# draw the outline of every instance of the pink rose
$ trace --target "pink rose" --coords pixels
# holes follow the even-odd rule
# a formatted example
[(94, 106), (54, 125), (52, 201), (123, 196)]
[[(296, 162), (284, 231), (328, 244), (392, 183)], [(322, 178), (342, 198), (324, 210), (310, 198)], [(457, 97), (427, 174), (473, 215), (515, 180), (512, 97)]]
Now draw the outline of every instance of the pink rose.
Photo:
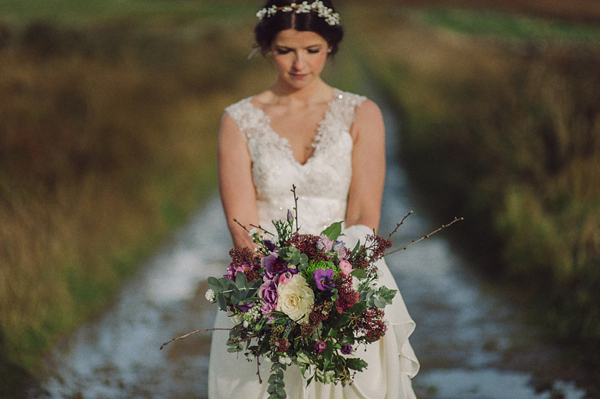
[(350, 262), (346, 260), (341, 260), (339, 264), (339, 266), (343, 274), (346, 275), (350, 274), (352, 271), (352, 266)]
[(286, 273), (282, 273), (279, 278), (279, 284), (286, 284), (290, 282), (292, 278), (293, 275), (289, 272), (284, 272)]

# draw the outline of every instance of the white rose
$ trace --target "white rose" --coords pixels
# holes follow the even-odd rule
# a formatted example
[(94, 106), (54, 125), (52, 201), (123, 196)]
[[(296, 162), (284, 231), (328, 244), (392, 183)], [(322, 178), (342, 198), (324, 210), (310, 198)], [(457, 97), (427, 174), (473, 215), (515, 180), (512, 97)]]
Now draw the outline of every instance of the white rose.
[(314, 303), (314, 294), (302, 275), (296, 274), (292, 278), (287, 284), (279, 284), (277, 291), (278, 291), (278, 297), (276, 310), (284, 313), (293, 320), (301, 324), (309, 323), (309, 316)]

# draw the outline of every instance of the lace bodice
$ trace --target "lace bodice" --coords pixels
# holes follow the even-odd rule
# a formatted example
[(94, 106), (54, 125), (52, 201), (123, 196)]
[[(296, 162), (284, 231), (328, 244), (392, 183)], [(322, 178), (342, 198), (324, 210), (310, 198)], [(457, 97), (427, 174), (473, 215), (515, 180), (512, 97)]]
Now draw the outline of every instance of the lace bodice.
[(355, 109), (364, 101), (365, 97), (335, 89), (334, 99), (329, 102), (329, 108), (318, 127), (318, 131), (313, 141), (314, 153), (303, 165), (294, 158), (289, 140), (280, 136), (271, 128), (269, 116), (251, 103), (253, 96), (230, 106), (226, 110), (246, 138), (249, 152), (252, 160), (252, 174), (256, 191), (258, 209), (261, 226), (270, 229), (272, 219), (283, 219), (294, 206), (293, 196), (290, 190), (293, 184), (297, 187), (299, 224), (302, 232), (317, 234), (330, 224), (345, 219), (348, 192), (352, 175), (352, 151), (353, 143), (350, 128), (354, 120)]

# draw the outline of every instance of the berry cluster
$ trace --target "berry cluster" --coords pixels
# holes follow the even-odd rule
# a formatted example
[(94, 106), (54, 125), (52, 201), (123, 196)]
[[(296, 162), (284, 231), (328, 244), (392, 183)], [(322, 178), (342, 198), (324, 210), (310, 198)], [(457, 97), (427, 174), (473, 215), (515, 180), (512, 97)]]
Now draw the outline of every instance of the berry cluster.
[(384, 313), (383, 309), (376, 308), (374, 307), (370, 307), (365, 310), (362, 315), (357, 321), (357, 326), (365, 335), (368, 342), (373, 342), (378, 340), (385, 335), (387, 328), (383, 320)]

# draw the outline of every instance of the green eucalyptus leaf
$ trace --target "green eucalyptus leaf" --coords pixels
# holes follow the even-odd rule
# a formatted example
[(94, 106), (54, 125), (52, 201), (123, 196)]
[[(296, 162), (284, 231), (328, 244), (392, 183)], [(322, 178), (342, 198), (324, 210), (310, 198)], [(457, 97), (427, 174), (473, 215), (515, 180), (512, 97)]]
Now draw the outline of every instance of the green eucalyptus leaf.
[(286, 394), (286, 393), (283, 387), (277, 387), (277, 396), (278, 394), (279, 398), (283, 398), (282, 399), (287, 397)]
[(245, 288), (248, 283), (246, 275), (243, 273), (239, 273), (239, 271), (236, 275), (236, 280), (235, 284), (237, 288), (241, 290), (241, 289)]
[(223, 285), (220, 280), (214, 277), (209, 277), (207, 280), (208, 283), (211, 289), (216, 292), (219, 291), (221, 291), (223, 289)]
[(308, 256), (306, 254), (302, 253), (300, 255), (298, 264), (303, 265), (308, 265), (309, 261)]
[(243, 296), (243, 293), (237, 290), (235, 290), (231, 295), (231, 300), (230, 298), (231, 303), (235, 305), (239, 304), (242, 300)]
[(366, 270), (362, 269), (354, 269), (350, 274), (355, 277), (359, 279), (364, 279), (367, 277), (367, 273)]
[(382, 309), (386, 307), (387, 303), (384, 299), (380, 297), (376, 297), (374, 301), (374, 305), (378, 308)]
[(221, 293), (216, 296), (216, 297), (219, 308), (223, 311), (227, 311), (227, 304), (223, 294)]
[(331, 240), (336, 240), (340, 235), (342, 231), (342, 223), (341, 221), (339, 222), (335, 222), (321, 232), (321, 235), (324, 235)]

